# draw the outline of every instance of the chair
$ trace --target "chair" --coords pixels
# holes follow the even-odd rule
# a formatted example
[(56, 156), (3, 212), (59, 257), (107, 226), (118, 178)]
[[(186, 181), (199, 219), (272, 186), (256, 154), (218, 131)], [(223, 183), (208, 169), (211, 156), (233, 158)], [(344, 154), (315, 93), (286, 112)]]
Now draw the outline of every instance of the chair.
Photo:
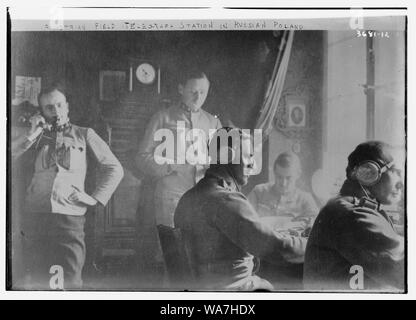
[(195, 279), (195, 274), (193, 270), (189, 254), (186, 246), (183, 240), (182, 234), (180, 229), (162, 225), (157, 225), (158, 232), (162, 250), (166, 266), (171, 288), (186, 289), (191, 287)]

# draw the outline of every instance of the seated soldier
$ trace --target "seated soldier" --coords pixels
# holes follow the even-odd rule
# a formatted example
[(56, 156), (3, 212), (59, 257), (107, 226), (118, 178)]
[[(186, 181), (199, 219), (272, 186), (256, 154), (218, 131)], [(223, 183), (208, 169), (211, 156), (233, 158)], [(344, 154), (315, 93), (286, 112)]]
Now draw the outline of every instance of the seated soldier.
[[(274, 174), (275, 178), (274, 183), (266, 183), (258, 185), (250, 192), (248, 198), (262, 220), (270, 225), (276, 230), (297, 235), (307, 236), (315, 218), (319, 210), (311, 194), (299, 189), (296, 184), (301, 174), (301, 165), (299, 157), (295, 153), (289, 152), (282, 152), (276, 159), (274, 163)], [(266, 261), (262, 261), (259, 274), (266, 277), (281, 288), (290, 289), (298, 289), (302, 288), (303, 265), (300, 263), (290, 263), (277, 267), (271, 264)]]
[(305, 256), (304, 273), (304, 288), (310, 290), (374, 290), (399, 291), (404, 289), (404, 238), (397, 233), (391, 220), (382, 207), (400, 201), (403, 187), (400, 170), (395, 164), (391, 147), (383, 142), (371, 141), (360, 144), (349, 156), (346, 172), (347, 177), (340, 191), (339, 196), (329, 201), (318, 215), (310, 235)]
[[(260, 221), (255, 210), (241, 191), (242, 186), (246, 184), (254, 163), (250, 136), (243, 135), (240, 129), (223, 128), (218, 130), (211, 141), (209, 150), (211, 158), (211, 164), (204, 177), (197, 185), (184, 194), (180, 200), (175, 212), (174, 218), (175, 226), (181, 228), (185, 244), (189, 249), (193, 267), (196, 272), (197, 282), (194, 289), (211, 290), (242, 290), (273, 289), (269, 282), (255, 275), (255, 256), (277, 264), (283, 263), (287, 260), (303, 258), (306, 242), (305, 238), (279, 233)], [(226, 135), (236, 135), (238, 139), (229, 139)]]
[(248, 198), (260, 217), (278, 217), (281, 224), (279, 227), (282, 229), (296, 226), (295, 220), (299, 222), (298, 225), (304, 229), (312, 225), (313, 219), (317, 214), (319, 210), (311, 194), (297, 188), (296, 184), (301, 174), (301, 166), (299, 158), (296, 154), (289, 152), (284, 152), (277, 157), (274, 164), (274, 173), (275, 179), (274, 183), (268, 183), (257, 185), (250, 193)]
[(295, 217), (302, 216), (316, 216), (319, 210), (311, 194), (297, 188), (296, 184), (301, 174), (301, 166), (299, 158), (296, 154), (289, 152), (284, 152), (277, 157), (274, 164), (274, 173), (275, 179), (274, 183), (266, 183), (258, 185), (251, 192), (248, 197), (250, 201), (260, 216), (272, 216), (286, 214), (290, 214)]

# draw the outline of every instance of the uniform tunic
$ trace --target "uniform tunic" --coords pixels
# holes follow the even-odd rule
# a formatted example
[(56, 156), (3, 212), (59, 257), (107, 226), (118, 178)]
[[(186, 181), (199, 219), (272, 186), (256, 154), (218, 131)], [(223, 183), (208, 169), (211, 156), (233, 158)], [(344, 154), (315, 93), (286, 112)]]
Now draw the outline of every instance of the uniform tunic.
[[(207, 146), (210, 130), (215, 130), (221, 128), (221, 124), (218, 118), (201, 109), (196, 112), (192, 112), (182, 105), (174, 105), (169, 108), (156, 113), (149, 122), (143, 139), (139, 147), (139, 151), (136, 157), (136, 164), (142, 172), (155, 178), (156, 182), (154, 194), (154, 209), (156, 217), (156, 223), (173, 226), (173, 213), (180, 198), (184, 193), (195, 185), (198, 180), (202, 178), (207, 167), (206, 165), (194, 165), (186, 162), (180, 165), (180, 170), (176, 171), (172, 171), (168, 163), (162, 164), (158, 164), (155, 160), (155, 151), (162, 141), (155, 141), (155, 133), (160, 129), (167, 129), (172, 133), (173, 141), (168, 143), (173, 143), (174, 159), (170, 159), (177, 164), (181, 161), (177, 158), (178, 147), (177, 140), (178, 138), (182, 141), (191, 129), (200, 129), (204, 132), (205, 140), (200, 142)], [(191, 140), (185, 141), (185, 146), (180, 145), (179, 156), (185, 161), (186, 151), (193, 144)], [(178, 124), (184, 126), (184, 132), (178, 132)]]
[(271, 289), (271, 284), (254, 274), (256, 257), (264, 259), (276, 264), (285, 264), (287, 259), (295, 259), (303, 256), (307, 239), (274, 232), (269, 226), (261, 222), (256, 212), (247, 199), (239, 190), (239, 188), (231, 176), (224, 167), (217, 166), (208, 169), (203, 179), (182, 197), (175, 212), (175, 226), (181, 229), (186, 244), (190, 249), (192, 263), (197, 275), (197, 288), (217, 290), (242, 290)]
[(50, 271), (53, 266), (63, 267), (64, 289), (76, 289), (82, 286), (81, 274), (85, 259), (84, 225), (87, 206), (83, 203), (72, 201), (69, 197), (75, 190), (84, 191), (84, 184), (87, 171), (87, 153), (95, 158), (98, 171), (95, 189), (90, 195), (103, 205), (107, 203), (123, 176), (123, 168), (106, 143), (95, 133), (93, 129), (80, 127), (75, 125), (67, 125), (62, 131), (55, 133), (44, 133), (32, 142), (23, 135), (12, 142), (12, 159), (15, 160), (26, 152), (28, 156), (27, 160), (34, 164), (34, 170), (32, 179), (26, 193), (22, 229), (23, 240), (25, 252), (25, 268), (30, 278), (23, 288), (44, 289), (54, 289), (49, 286)]
[[(358, 184), (347, 179), (342, 188), (339, 196), (329, 201), (319, 214), (312, 229), (305, 254), (304, 275), (304, 288), (310, 290), (372, 290), (399, 291), (404, 289), (404, 238), (398, 234), (386, 213), (380, 209), (371, 209), (359, 203), (364, 195)], [(363, 282), (356, 277), (361, 277)]]

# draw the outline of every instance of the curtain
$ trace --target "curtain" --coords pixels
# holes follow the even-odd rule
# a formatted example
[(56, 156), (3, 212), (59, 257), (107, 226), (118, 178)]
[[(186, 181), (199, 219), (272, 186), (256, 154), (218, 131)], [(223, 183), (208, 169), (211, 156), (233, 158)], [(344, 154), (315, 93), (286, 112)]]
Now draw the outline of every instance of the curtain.
[(267, 139), (273, 128), (273, 121), (277, 111), (284, 84), (293, 42), (294, 31), (284, 31), (280, 44), (279, 49), (271, 78), (269, 82), (256, 124), (254, 128), (263, 130), (263, 140)]

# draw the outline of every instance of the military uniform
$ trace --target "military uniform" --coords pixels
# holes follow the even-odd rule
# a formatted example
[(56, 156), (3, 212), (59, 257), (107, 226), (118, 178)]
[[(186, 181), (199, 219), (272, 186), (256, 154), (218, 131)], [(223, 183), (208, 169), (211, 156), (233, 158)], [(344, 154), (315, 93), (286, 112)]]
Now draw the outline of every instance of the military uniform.
[(277, 216), (285, 214), (285, 215), (289, 214), (295, 218), (302, 216), (308, 217), (306, 216), (312, 217), (317, 215), (319, 210), (311, 194), (296, 188), (288, 195), (282, 195), (275, 191), (275, 184), (268, 183), (257, 185), (247, 197), (260, 216)]
[[(175, 147), (174, 149), (175, 159), (171, 159), (177, 163), (178, 159), (176, 157), (177, 151), (178, 123), (183, 122), (185, 131), (181, 134), (186, 135), (190, 129), (202, 129), (208, 139), (210, 129), (215, 130), (221, 128), (221, 124), (218, 118), (201, 109), (196, 112), (192, 112), (184, 104), (178, 104), (170, 107), (155, 114), (152, 118), (146, 130), (145, 135), (139, 147), (139, 151), (136, 157), (136, 163), (139, 169), (144, 173), (156, 179), (154, 194), (154, 208), (156, 224), (161, 224), (173, 226), (173, 214), (180, 197), (188, 190), (193, 187), (200, 178), (202, 178), (207, 166), (202, 165), (192, 165), (188, 163), (180, 164), (181, 170), (173, 172), (168, 164), (160, 164), (156, 163), (154, 154), (156, 147), (161, 143), (154, 140), (155, 132), (161, 129), (169, 129), (173, 134)], [(184, 153), (191, 144), (192, 146), (192, 141), (186, 141)]]
[(226, 166), (215, 166), (209, 168), (201, 181), (181, 198), (175, 212), (175, 227), (179, 227), (182, 231), (185, 243), (191, 253), (191, 259), (193, 267), (197, 275), (196, 289), (217, 290), (243, 290), (272, 289), (271, 283), (255, 275), (256, 261), (255, 257), (265, 259), (276, 264), (285, 264), (287, 260), (303, 257), (307, 239), (276, 233), (269, 226), (260, 222), (258, 215), (245, 196), (240, 192), (239, 187), (227, 170)]
[(87, 154), (91, 155), (96, 161), (98, 165), (97, 182), (91, 196), (103, 205), (107, 203), (123, 177), (123, 168), (106, 143), (97, 135), (93, 129), (81, 127), (67, 123), (60, 132), (44, 133), (32, 142), (24, 135), (12, 142), (12, 158), (16, 159), (28, 151), (28, 160), (35, 165), (32, 179), (26, 193), (22, 233), (24, 238), (26, 265), (26, 270), (32, 277), (30, 282), (34, 289), (49, 289), (50, 267), (54, 265), (62, 266), (64, 273), (64, 289), (82, 288), (82, 281), (81, 274), (85, 259), (84, 224), (87, 205), (70, 200), (70, 195), (76, 190), (83, 192), (87, 170)]
[[(340, 192), (340, 196), (329, 201), (319, 214), (312, 229), (306, 249), (304, 269), (304, 288), (310, 290), (355, 290), (359, 289), (372, 290), (401, 291), (404, 287), (404, 239), (396, 231), (393, 224), (385, 212), (377, 206), (370, 208), (362, 203), (361, 198), (365, 195), (357, 182), (346, 180)], [(362, 272), (363, 279), (362, 288), (357, 276), (357, 272)]]

